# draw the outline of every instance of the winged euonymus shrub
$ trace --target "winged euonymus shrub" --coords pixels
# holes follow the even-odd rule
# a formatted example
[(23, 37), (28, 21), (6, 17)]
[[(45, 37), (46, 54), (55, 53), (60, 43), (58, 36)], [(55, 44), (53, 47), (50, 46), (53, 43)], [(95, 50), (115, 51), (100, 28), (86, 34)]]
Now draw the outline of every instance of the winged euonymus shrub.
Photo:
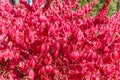
[(92, 10), (94, 5), (96, 4), (94, 1), (82, 7), (79, 6), (78, 0), (56, 0), (47, 2), (44, 7), (40, 7), (44, 2), (44, 0), (38, 1), (40, 0), (34, 0), (34, 4), (31, 6), (25, 2), (27, 1), (22, 0), (20, 5), (13, 6), (6, 0), (4, 2), (0, 2), (0, 79), (3, 80), (9, 79), (7, 80), (114, 80), (112, 79), (119, 80), (120, 78), (120, 63), (119, 65), (120, 59), (120, 11), (110, 18), (107, 17), (108, 11), (107, 7), (111, 0), (106, 0), (106, 2), (95, 17), (90, 17), (89, 14)]

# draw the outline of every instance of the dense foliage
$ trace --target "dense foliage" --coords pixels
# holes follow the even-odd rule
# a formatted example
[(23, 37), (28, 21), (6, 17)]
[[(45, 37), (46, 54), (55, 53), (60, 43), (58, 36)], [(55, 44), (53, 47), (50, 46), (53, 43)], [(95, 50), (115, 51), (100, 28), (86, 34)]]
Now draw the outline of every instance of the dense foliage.
[[(101, 9), (105, 2), (105, 0), (96, 0), (97, 2), (95, 6), (93, 8), (92, 12), (90, 14), (91, 16), (95, 16), (99, 11)], [(117, 11), (117, 4), (115, 0), (111, 0), (111, 2), (108, 7), (108, 16), (110, 17), (116, 13)], [(79, 0), (80, 5), (83, 6), (92, 1), (94, 0)]]
[(120, 11), (110, 18), (107, 17), (108, 12), (107, 8), (111, 0), (107, 0), (103, 6), (95, 17), (90, 17), (89, 14), (92, 10), (96, 2), (92, 2), (82, 7), (79, 6), (78, 0), (54, 0), (52, 3), (51, 1), (45, 4), (45, 7), (41, 8), (40, 6), (44, 3), (44, 0), (38, 1), (40, 0), (34, 0), (34, 4), (31, 6), (23, 0), (21, 0), (21, 5), (12, 6), (7, 0), (3, 1), (5, 2), (0, 2), (0, 80), (7, 80), (5, 79), (12, 80), (114, 80), (120, 80), (120, 63), (119, 65), (120, 59)]

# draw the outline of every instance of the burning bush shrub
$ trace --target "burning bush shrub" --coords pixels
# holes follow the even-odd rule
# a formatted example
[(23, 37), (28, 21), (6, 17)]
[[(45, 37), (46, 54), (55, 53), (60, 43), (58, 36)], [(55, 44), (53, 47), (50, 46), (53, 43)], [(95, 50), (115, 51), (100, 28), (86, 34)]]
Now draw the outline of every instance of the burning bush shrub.
[(7, 79), (12, 80), (25, 80), (23, 79), (32, 80), (91, 80), (105, 80), (120, 79), (120, 63), (119, 65), (120, 59), (120, 12), (117, 12), (113, 17), (109, 18), (107, 16), (108, 11), (107, 7), (111, 0), (106, 0), (106, 2), (98, 14), (94, 17), (90, 17), (89, 14), (92, 10), (92, 8), (95, 4), (95, 2), (90, 3), (83, 7), (79, 6), (78, 0), (56, 0), (47, 2), (43, 8), (39, 7), (44, 3), (44, 0), (38, 1), (40, 0), (34, 0), (34, 4), (31, 6), (23, 0), (21, 0), (21, 4), (13, 7), (10, 3), (6, 2), (0, 2), (0, 79), (5, 80)]

